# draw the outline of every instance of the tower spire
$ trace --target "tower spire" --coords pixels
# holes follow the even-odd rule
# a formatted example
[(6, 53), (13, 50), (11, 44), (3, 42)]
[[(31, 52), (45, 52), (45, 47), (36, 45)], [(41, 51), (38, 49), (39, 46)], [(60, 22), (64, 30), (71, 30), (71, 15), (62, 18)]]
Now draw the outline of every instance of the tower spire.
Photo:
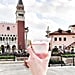
[(18, 3), (16, 9), (16, 21), (20, 20), (23, 21), (24, 21), (25, 18), (24, 15), (25, 14), (23, 2), (22, 0), (18, 0)]
[(25, 49), (25, 29), (24, 31), (25, 25), (25, 18), (24, 13), (25, 15), (24, 6), (22, 0), (18, 0), (18, 3), (16, 9), (16, 19), (17, 27), (18, 39), (18, 49)]
[(22, 0), (19, 0), (18, 3), (19, 5), (23, 5), (23, 4)]

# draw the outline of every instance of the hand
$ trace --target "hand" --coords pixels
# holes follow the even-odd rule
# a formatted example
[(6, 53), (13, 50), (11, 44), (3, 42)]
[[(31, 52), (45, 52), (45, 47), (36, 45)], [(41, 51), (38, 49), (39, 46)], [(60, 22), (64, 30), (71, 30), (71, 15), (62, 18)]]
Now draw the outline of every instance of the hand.
[[(32, 46), (28, 47), (28, 51), (30, 55), (28, 59), (29, 60), (25, 60), (25, 64), (27, 64), (27, 65), (30, 69), (33, 75), (46, 75), (46, 74), (48, 67), (48, 62), (50, 58), (51, 54), (51, 51), (48, 52), (46, 57), (42, 59), (38, 57), (34, 51), (33, 51), (31, 47)], [(41, 57), (43, 57), (42, 54)]]

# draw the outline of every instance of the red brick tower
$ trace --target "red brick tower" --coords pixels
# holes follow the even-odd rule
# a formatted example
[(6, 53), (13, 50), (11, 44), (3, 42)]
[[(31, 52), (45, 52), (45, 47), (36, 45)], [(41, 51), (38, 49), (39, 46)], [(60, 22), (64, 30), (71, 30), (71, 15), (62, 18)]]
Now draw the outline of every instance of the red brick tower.
[(19, 0), (16, 8), (16, 20), (18, 31), (18, 49), (25, 49), (25, 37), (24, 32), (25, 24), (25, 20), (24, 13), (25, 15), (24, 6), (22, 0)]

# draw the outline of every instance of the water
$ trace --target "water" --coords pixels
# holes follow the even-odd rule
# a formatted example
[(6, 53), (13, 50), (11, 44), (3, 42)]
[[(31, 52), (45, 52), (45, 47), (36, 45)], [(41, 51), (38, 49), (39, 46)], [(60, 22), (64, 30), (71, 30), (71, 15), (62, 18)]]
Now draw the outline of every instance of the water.
[[(25, 68), (23, 63), (18, 63), (14, 64), (0, 64), (0, 75), (31, 75), (31, 73), (29, 69)], [(47, 75), (75, 75), (75, 66), (62, 66), (64, 67), (58, 66), (60, 67), (49, 67), (48, 70)]]

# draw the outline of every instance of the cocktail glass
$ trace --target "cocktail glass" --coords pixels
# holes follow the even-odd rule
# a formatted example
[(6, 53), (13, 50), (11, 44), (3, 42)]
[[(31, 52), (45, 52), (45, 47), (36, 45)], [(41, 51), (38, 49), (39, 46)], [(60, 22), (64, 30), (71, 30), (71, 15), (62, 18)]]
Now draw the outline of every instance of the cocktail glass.
[(51, 55), (51, 53), (50, 46), (49, 42), (34, 42), (36, 43), (32, 43), (31, 46), (33, 51), (39, 58), (43, 59), (47, 57), (48, 56), (48, 52), (50, 52), (49, 54)]

